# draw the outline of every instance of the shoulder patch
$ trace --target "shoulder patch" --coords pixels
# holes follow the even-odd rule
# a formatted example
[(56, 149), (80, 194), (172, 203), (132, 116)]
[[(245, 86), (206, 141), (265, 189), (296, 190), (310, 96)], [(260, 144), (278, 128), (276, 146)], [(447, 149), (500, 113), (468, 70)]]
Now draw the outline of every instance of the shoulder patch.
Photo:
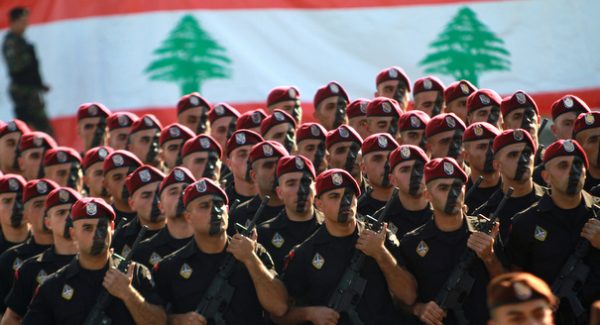
[(542, 242), (546, 240), (548, 233), (546, 232), (548, 231), (543, 228), (537, 225), (534, 231), (534, 238), (537, 240)]
[(313, 257), (312, 262), (313, 267), (318, 270), (319, 270), (323, 267), (325, 263), (325, 259), (317, 252)]
[(429, 248), (426, 242), (422, 240), (418, 243), (418, 244), (416, 248), (416, 253), (421, 257), (425, 257), (427, 254), (429, 250)]

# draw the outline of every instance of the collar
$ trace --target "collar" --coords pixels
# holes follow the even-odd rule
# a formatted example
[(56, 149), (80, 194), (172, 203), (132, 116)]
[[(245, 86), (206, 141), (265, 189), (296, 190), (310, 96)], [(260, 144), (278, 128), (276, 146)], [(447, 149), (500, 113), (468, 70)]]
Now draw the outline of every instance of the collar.
[[(329, 242), (333, 236), (329, 234), (325, 224), (323, 223), (313, 235), (314, 239), (314, 243), (315, 245), (319, 245), (324, 244)], [(349, 236), (356, 236), (365, 228), (365, 224), (361, 221), (357, 219), (357, 224), (355, 228), (353, 233)]]
[[(436, 237), (445, 233), (438, 228), (435, 223), (435, 217), (431, 217), (433, 218), (427, 222), (423, 227), (421, 231), (421, 236), (423, 239)], [(476, 226), (472, 217), (464, 215), (463, 222), (461, 226), (457, 231), (467, 231), (472, 232), (475, 230)]]
[[(65, 275), (66, 279), (72, 278), (78, 274), (82, 269), (79, 260), (79, 255), (72, 259), (65, 269)], [(111, 254), (108, 260), (108, 264), (102, 269), (108, 269), (108, 267), (112, 267), (116, 268), (124, 259), (116, 254)]]
[[(558, 207), (554, 204), (549, 193), (545, 193), (539, 201), (538, 204), (538, 211), (543, 212), (548, 212)], [(582, 199), (587, 209), (591, 209), (594, 205), (598, 203), (598, 199), (595, 198), (586, 191), (581, 191)]]
[[(284, 207), (279, 214), (274, 218), (270, 220), (269, 228), (274, 230), (286, 228), (292, 221), (288, 217)], [(311, 219), (305, 222), (312, 222), (319, 225), (323, 223), (323, 218), (322, 214), (315, 209), (313, 209), (313, 214)]]
[[(196, 255), (197, 254), (204, 254), (204, 253), (200, 251), (197, 245), (196, 241), (194, 237), (191, 237), (188, 243), (184, 246), (183, 247), (177, 255), (181, 258), (183, 259), (187, 259)], [(231, 239), (228, 235), (226, 244), (224, 249), (223, 252), (225, 252), (227, 247), (228, 246)]]
[(125, 237), (134, 236), (138, 234), (141, 229), (141, 225), (139, 220), (139, 216), (136, 216), (135, 218), (126, 224), (122, 230), (124, 233)]

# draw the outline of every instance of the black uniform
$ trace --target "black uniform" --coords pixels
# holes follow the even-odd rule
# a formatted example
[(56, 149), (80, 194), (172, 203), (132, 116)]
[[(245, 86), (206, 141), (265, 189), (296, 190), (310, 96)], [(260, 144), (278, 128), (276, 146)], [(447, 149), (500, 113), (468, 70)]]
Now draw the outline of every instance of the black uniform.
[[(23, 320), (22, 324), (82, 324), (85, 319), (97, 301), (98, 296), (104, 289), (102, 283), (109, 266), (116, 267), (124, 259), (113, 254), (104, 268), (100, 270), (86, 270), (81, 267), (78, 258), (73, 259), (70, 263), (53, 274), (41, 285), (35, 294), (28, 311)], [(156, 305), (162, 305), (162, 301), (156, 292), (155, 286), (148, 269), (142, 265), (135, 264), (132, 284), (148, 303)], [(134, 324), (133, 318), (123, 302), (119, 298), (112, 297), (111, 302), (105, 311), (106, 315), (112, 319), (112, 324)]]
[[(230, 254), (224, 251), (216, 254), (206, 254), (199, 250), (196, 242), (193, 238), (185, 247), (166, 257), (162, 261), (155, 265), (153, 275), (159, 295), (171, 306), (170, 313), (179, 314), (195, 311), (199, 304), (205, 292), (211, 284), (223, 262)], [(236, 263), (228, 282), (235, 290), (230, 304), (223, 316), (227, 324), (261, 324), (263, 320), (263, 314), (252, 279), (245, 266), (241, 263)], [(259, 243), (257, 247), (257, 255), (265, 266), (274, 273), (274, 265), (269, 255)], [(213, 324), (212, 319), (208, 324)]]
[(49, 245), (40, 245), (36, 243), (33, 237), (30, 237), (27, 241), (22, 244), (13, 247), (4, 252), (0, 257), (0, 313), (3, 313), (6, 307), (4, 301), (8, 294), (13, 284), (14, 277), (14, 273), (22, 264), (27, 259), (41, 253), (51, 246)]
[[(442, 289), (448, 277), (458, 263), (462, 255), (468, 250), (467, 241), (471, 234), (478, 226), (472, 217), (466, 217), (461, 228), (450, 232), (443, 232), (436, 225), (433, 219), (422, 226), (408, 233), (402, 238), (400, 246), (405, 267), (415, 276), (418, 284), (418, 291), (417, 302), (426, 303), (430, 301), (434, 301)], [(463, 311), (470, 324), (486, 324), (489, 317), (486, 301), (486, 287), (489, 281), (489, 276), (484, 264), (480, 259), (476, 259), (468, 273), (476, 280), (470, 293), (464, 300)], [(458, 324), (453, 311), (449, 311), (443, 321), (444, 324)], [(418, 323), (415, 316), (413, 322)]]
[(116, 226), (117, 225), (124, 219), (125, 223), (129, 222), (137, 217), (137, 213), (135, 211), (131, 212), (124, 212), (117, 209), (114, 204), (112, 206), (115, 212), (116, 217), (114, 222)]
[(54, 252), (54, 247), (50, 247), (41, 254), (27, 259), (15, 273), (15, 279), (11, 290), (6, 299), (6, 306), (21, 317), (23, 317), (27, 311), (27, 308), (38, 285), (41, 285), (47, 278), (50, 275), (66, 265), (76, 256), (74, 255), (59, 255)]
[(596, 179), (587, 171), (585, 181), (583, 189), (588, 192), (590, 192), (592, 188), (599, 184), (600, 184), (600, 179)]
[[(325, 225), (321, 226), (311, 237), (290, 251), (284, 269), (283, 280), (291, 297), (295, 299), (297, 306), (327, 306), (343, 274), (350, 264), (351, 259), (356, 250), (355, 246), (360, 231), (364, 228), (364, 224), (359, 222), (353, 234), (345, 237), (335, 237), (329, 234)], [(378, 265), (372, 258), (367, 256), (360, 274), (367, 282), (366, 288), (357, 307), (357, 312), (361, 321), (365, 324), (399, 324), (400, 320), (399, 314), (394, 310), (393, 303), (385, 277)], [(393, 256), (399, 257), (398, 240), (393, 236), (386, 241), (386, 246)], [(346, 314), (343, 312), (337, 324), (351, 324)]]
[[(138, 234), (141, 229), (141, 225), (138, 217), (135, 218), (120, 228), (115, 230), (115, 235), (113, 238), (111, 247), (114, 249), (114, 252), (122, 256), (127, 256)], [(161, 230), (147, 230), (142, 240), (149, 238), (156, 234)]]
[[(415, 211), (405, 209), (397, 195), (391, 199), (390, 207), (388, 212), (383, 221), (388, 223), (388, 230), (394, 234), (399, 240), (407, 233), (421, 226), (430, 220), (431, 220), (433, 213), (429, 203), (424, 209)], [(376, 214), (383, 213), (383, 207), (380, 212), (378, 210)]]
[(277, 272), (281, 274), (284, 260), (291, 248), (305, 240), (317, 230), (322, 223), (323, 216), (315, 210), (313, 214), (313, 218), (307, 221), (298, 222), (290, 220), (284, 208), (276, 217), (261, 224), (257, 228), (258, 242), (265, 247), (273, 259)]
[(181, 239), (174, 238), (169, 232), (166, 226), (153, 236), (141, 242), (134, 253), (132, 259), (137, 262), (141, 263), (151, 269), (154, 265), (162, 260), (166, 256), (172, 253), (186, 245), (192, 237)]
[[(469, 198), (465, 198), (465, 203), (468, 208), (468, 214), (470, 215), (476, 208), (480, 206), (484, 203), (489, 199), (491, 195), (501, 188), (501, 180), (499, 180), (495, 186), (485, 188), (479, 187), (471, 194)], [(466, 192), (473, 186), (473, 181), (469, 176), (466, 186)]]
[(541, 176), (541, 173), (544, 169), (544, 165), (543, 163), (535, 166), (532, 174), (532, 178), (535, 183), (541, 186), (546, 187), (548, 186)]
[[(519, 213), (513, 218), (512, 227), (507, 244), (506, 250), (510, 262), (526, 271), (534, 274), (544, 280), (550, 285), (555, 281), (563, 265), (573, 253), (577, 244), (581, 240), (580, 231), (589, 218), (593, 217), (592, 208), (598, 199), (593, 197), (586, 192), (582, 192), (583, 198), (579, 206), (573, 209), (564, 210), (556, 206), (549, 195), (545, 194), (538, 202), (526, 210)], [(591, 303), (600, 298), (600, 251), (592, 247), (583, 260), (591, 269), (579, 295), (581, 301), (584, 308), (588, 309)], [(570, 309), (566, 303), (561, 303), (557, 316), (560, 324), (569, 318)]]
[(381, 201), (373, 198), (372, 196), (372, 192), (367, 194), (366, 195), (361, 201), (357, 208), (358, 213), (364, 216), (365, 215), (373, 216), (375, 212), (382, 208), (386, 203), (388, 201)]
[[(241, 204), (235, 210), (230, 213), (229, 217), (229, 221), (227, 233), (231, 236), (237, 233), (235, 226), (236, 222), (242, 225), (245, 225), (247, 221), (253, 218), (260, 205), (262, 200), (260, 196), (256, 194), (252, 199)], [(279, 214), (284, 207), (284, 205), (274, 207), (267, 205), (264, 209), (262, 213), (258, 218), (256, 222), (257, 225), (262, 223), (273, 218)]]
[[(1, 230), (0, 231), (0, 255), (10, 248), (18, 245), (24, 243), (22, 242), (17, 242), (17, 243), (6, 240)], [(26, 239), (27, 240), (31, 235), (31, 233), (29, 233)]]
[(240, 203), (240, 204), (250, 200), (255, 196), (245, 196), (238, 193), (235, 189), (235, 188), (234, 184), (228, 184), (225, 190), (226, 193), (230, 203), (231, 205), (237, 199), (239, 199)]

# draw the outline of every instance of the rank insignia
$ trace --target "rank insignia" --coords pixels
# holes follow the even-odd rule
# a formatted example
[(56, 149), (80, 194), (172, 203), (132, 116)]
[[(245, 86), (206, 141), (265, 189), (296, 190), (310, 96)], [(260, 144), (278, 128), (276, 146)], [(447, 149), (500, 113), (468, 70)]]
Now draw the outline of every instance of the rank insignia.
[(150, 255), (149, 261), (150, 265), (152, 265), (156, 264), (161, 261), (161, 256), (155, 252), (152, 252), (151, 257)]
[(278, 233), (276, 232), (273, 237), (271, 241), (272, 245), (276, 247), (277, 248), (281, 248), (285, 241), (283, 237)]
[(23, 261), (22, 259), (21, 261), (21, 259), (17, 257), (14, 261), (12, 267), (13, 271), (15, 271), (22, 265)]
[(313, 255), (312, 263), (313, 267), (314, 267), (318, 270), (320, 270), (323, 266), (325, 262), (324, 258), (318, 253), (315, 253), (314, 257)]
[(181, 268), (179, 273), (181, 277), (187, 280), (188, 279), (189, 279), (193, 271), (191, 267), (186, 263), (184, 263)]
[(43, 270), (40, 270), (36, 277), (36, 282), (37, 280), (38, 285), (40, 285), (45, 281), (48, 276), (46, 272), (42, 269)]
[(67, 284), (65, 284), (62, 289), (62, 295), (61, 293), (62, 298), (68, 301), (71, 300), (74, 294), (74, 289), (70, 286)]
[(547, 231), (543, 228), (537, 225), (534, 231), (534, 238), (539, 241), (540, 241), (544, 242), (547, 237)]
[(131, 251), (131, 249), (127, 244), (125, 245), (124, 246), (122, 250), (121, 255), (122, 256), (128, 256), (130, 251)]
[(421, 240), (417, 246), (416, 250), (417, 254), (421, 257), (423, 257), (428, 253), (429, 249), (428, 245), (422, 240)]

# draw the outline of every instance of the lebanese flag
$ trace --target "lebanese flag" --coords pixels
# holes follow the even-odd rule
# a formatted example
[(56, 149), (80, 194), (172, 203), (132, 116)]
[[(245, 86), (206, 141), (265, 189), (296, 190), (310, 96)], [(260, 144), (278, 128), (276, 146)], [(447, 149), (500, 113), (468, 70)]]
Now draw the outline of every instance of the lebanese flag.
[[(600, 22), (596, 16), (600, 9), (600, 1), (525, 0), (515, 1), (389, 0), (240, 0), (218, 1), (168, 0), (112, 0), (92, 1), (70, 0), (40, 0), (18, 1), (5, 0), (0, 3), (0, 37), (4, 37), (8, 24), (5, 13), (17, 5), (25, 5), (31, 10), (30, 23), (26, 36), (36, 47), (44, 80), (53, 89), (44, 97), (60, 144), (80, 148), (74, 115), (80, 103), (95, 101), (102, 102), (113, 111), (129, 110), (137, 114), (154, 113), (166, 124), (176, 121), (175, 106), (182, 94), (197, 90), (211, 102), (227, 102), (242, 111), (265, 106), (267, 94), (272, 88), (282, 85), (295, 85), (300, 89), (305, 121), (312, 120), (312, 100), (316, 89), (333, 79), (345, 86), (351, 98), (372, 97), (375, 90), (375, 76), (381, 69), (394, 65), (402, 67), (413, 80), (429, 74), (438, 75), (446, 85), (460, 78), (467, 78), (482, 88), (492, 88), (504, 96), (520, 89), (532, 94), (544, 114), (549, 115), (551, 102), (568, 93), (579, 96), (592, 107), (600, 107)], [(0, 64), (0, 120), (12, 119), (12, 105), (5, 93), (9, 82), (5, 65)]]

